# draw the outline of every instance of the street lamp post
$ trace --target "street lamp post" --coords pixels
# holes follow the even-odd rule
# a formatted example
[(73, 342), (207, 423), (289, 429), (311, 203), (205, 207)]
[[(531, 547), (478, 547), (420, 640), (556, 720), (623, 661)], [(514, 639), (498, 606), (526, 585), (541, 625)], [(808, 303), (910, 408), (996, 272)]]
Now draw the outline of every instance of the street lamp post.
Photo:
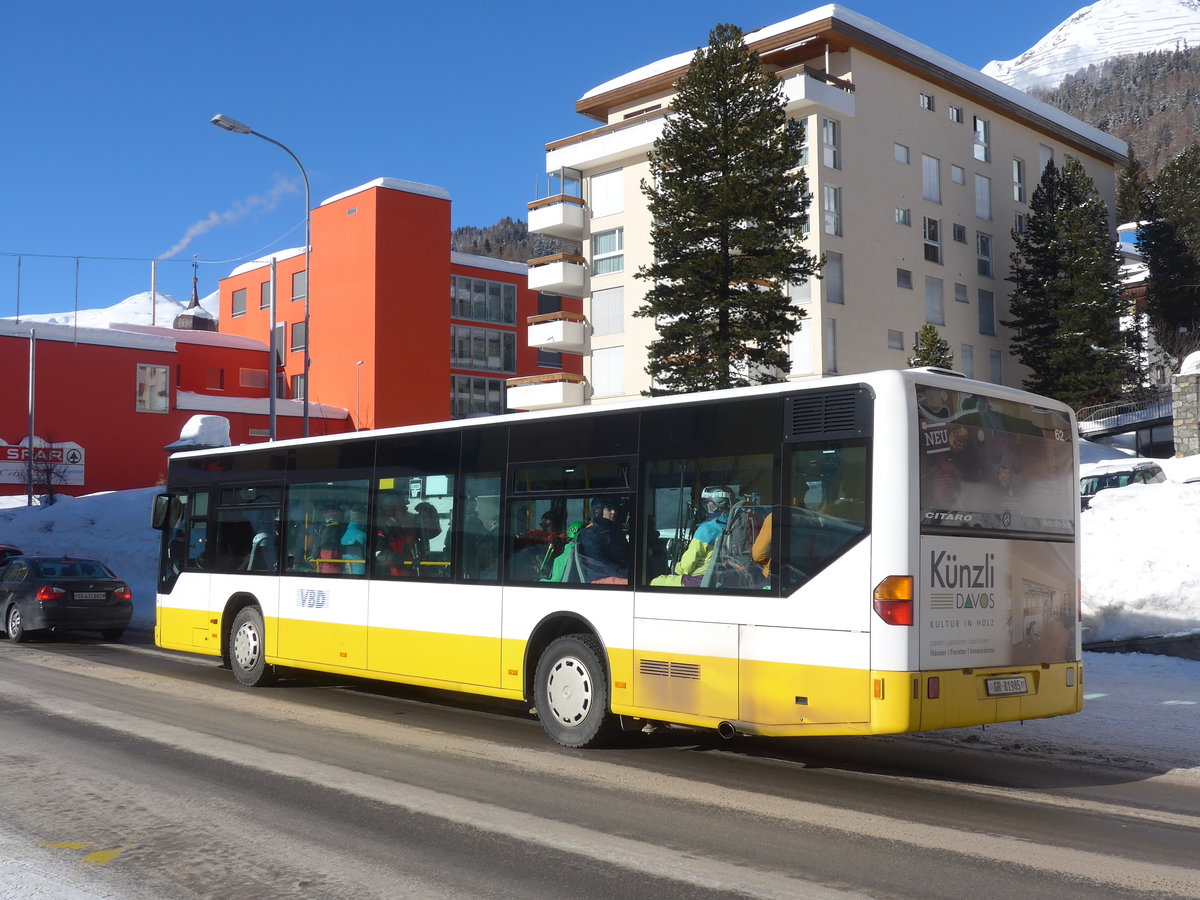
[(360, 360), (356, 362), (356, 416), (355, 418), (356, 430), (361, 430), (361, 368), (365, 360)]
[[(255, 131), (245, 124), (219, 113), (211, 119), (211, 123), (224, 130), (238, 134), (251, 134), (283, 149), (293, 159), (300, 171), (305, 185), (305, 281), (304, 322), (305, 344), (303, 350), (304, 393), (303, 400), (303, 436), (308, 437), (310, 433), (309, 399), (310, 389), (310, 349), (311, 337), (309, 317), (310, 309), (311, 274), (310, 265), (311, 235), (311, 199), (309, 179), (303, 166), (293, 152), (281, 142)], [(273, 397), (275, 389), (274, 377), (270, 388)], [(272, 296), (272, 309), (277, 299)], [(272, 328), (272, 345), (274, 331)]]

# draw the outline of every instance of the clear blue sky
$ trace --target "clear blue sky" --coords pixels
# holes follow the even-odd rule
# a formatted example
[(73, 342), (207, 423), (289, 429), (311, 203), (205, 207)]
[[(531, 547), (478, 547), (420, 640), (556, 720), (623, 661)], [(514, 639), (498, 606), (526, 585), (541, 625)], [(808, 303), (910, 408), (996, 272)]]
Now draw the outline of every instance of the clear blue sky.
[[(544, 144), (596, 124), (574, 112), (574, 103), (586, 90), (637, 67), (704, 44), (713, 24), (729, 21), (746, 30), (780, 21), (820, 5), (804, 0), (612, 0), (587, 14), (580, 4), (533, 2), (430, 2), (223, 0), (186, 4), (126, 0), (118, 4), (46, 0), (8, 5), (0, 76), (6, 95), (0, 157), (0, 317), (17, 312), (17, 253), (21, 253), (21, 313), (57, 312), (109, 306), (150, 286), (150, 262), (198, 233), (158, 270), (158, 290), (186, 300), (191, 291), (192, 254), (199, 254), (202, 297), (241, 260), (303, 243), (303, 193), (297, 168), (282, 150), (254, 137), (224, 133), (208, 122), (218, 112), (234, 117), (289, 146), (309, 171), (313, 203), (382, 176), (443, 186), (453, 197), (453, 225), (490, 225), (505, 216), (523, 217), (544, 170)], [(1081, 0), (1009, 0), (1005, 4), (937, 0), (860, 0), (849, 7), (973, 67), (1020, 54), (1085, 3)], [(133, 258), (123, 263), (88, 257)]]

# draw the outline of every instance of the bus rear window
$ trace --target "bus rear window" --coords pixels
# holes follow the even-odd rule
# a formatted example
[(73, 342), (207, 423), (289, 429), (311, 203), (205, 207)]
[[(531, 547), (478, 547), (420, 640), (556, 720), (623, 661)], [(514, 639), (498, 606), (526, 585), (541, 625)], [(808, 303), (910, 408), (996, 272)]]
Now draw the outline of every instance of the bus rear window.
[(1068, 415), (1059, 411), (952, 389), (917, 386), (921, 527), (924, 533), (1022, 535), (1069, 538), (1074, 536), (1074, 514), (1078, 503), (1073, 475), (1072, 430)]

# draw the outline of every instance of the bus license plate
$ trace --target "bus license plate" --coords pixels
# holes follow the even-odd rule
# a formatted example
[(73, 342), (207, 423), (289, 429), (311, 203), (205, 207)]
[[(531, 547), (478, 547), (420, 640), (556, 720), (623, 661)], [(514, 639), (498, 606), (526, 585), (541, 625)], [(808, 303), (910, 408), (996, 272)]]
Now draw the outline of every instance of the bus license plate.
[(93, 591), (89, 592), (75, 592), (73, 596), (75, 600), (101, 600), (105, 599), (107, 593), (100, 591)]
[(988, 696), (1003, 696), (1024, 694), (1028, 693), (1027, 680), (1025, 676), (1011, 676), (1013, 677), (990, 678), (986, 679), (986, 688)]

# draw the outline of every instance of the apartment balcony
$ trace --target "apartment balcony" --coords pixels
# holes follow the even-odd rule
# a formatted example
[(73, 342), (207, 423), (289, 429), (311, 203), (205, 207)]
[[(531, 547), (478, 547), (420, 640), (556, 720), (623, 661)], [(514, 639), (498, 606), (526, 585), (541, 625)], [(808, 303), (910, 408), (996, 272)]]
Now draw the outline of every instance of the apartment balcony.
[(578, 197), (561, 194), (528, 203), (528, 231), (571, 241), (581, 241), (584, 235), (586, 222), (583, 200)]
[(528, 286), (532, 290), (583, 299), (589, 292), (586, 262), (582, 257), (561, 253), (535, 259), (529, 261)]
[(823, 108), (847, 117), (853, 117), (855, 113), (854, 84), (848, 81), (831, 76), (813, 67), (805, 65), (792, 69), (781, 71), (778, 75), (783, 84), (786, 110), (792, 115), (815, 106)]
[(554, 374), (507, 379), (506, 406), (511, 410), (537, 410), (579, 406), (584, 403), (587, 383), (584, 376), (570, 373), (554, 373)]
[(579, 313), (561, 311), (532, 316), (527, 318), (528, 346), (536, 349), (582, 355), (588, 352), (588, 324), (585, 316)]

